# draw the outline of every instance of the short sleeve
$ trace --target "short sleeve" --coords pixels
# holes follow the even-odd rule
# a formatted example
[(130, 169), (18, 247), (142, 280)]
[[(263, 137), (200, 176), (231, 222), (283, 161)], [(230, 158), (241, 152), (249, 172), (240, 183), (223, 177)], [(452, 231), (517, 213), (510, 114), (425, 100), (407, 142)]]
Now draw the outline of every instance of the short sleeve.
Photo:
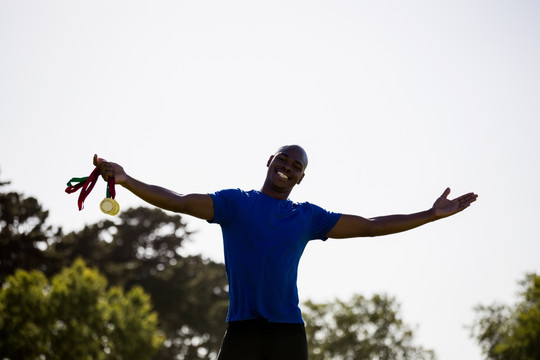
[(234, 206), (236, 197), (237, 199), (240, 195), (240, 189), (228, 189), (226, 190), (221, 190), (210, 194), (211, 198), (212, 197), (214, 209), (214, 218), (207, 222), (212, 223), (223, 225), (229, 222), (234, 216), (235, 210)]
[(327, 235), (334, 226), (335, 226), (341, 215), (341, 213), (337, 213), (328, 211), (314, 204), (310, 204), (312, 211), (312, 218), (311, 239), (318, 239), (325, 240), (327, 239)]

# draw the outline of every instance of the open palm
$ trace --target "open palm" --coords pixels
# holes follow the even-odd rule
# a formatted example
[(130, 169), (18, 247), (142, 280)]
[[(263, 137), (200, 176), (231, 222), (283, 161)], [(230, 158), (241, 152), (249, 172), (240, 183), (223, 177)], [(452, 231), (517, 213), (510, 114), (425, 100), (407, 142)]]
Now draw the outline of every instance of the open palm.
[(461, 211), (470, 206), (472, 202), (476, 201), (478, 195), (473, 193), (468, 193), (451, 200), (447, 198), (450, 193), (450, 188), (446, 188), (442, 195), (437, 199), (433, 205), (433, 209), (436, 216), (440, 218), (449, 216)]

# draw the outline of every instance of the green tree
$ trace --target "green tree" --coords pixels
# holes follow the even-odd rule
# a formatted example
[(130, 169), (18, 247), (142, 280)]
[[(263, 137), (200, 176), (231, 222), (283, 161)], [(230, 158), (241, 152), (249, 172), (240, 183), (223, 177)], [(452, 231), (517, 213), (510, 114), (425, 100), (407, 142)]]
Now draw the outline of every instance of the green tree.
[(304, 303), (304, 316), (308, 340), (309, 354), (311, 360), (412, 360), (436, 359), (434, 352), (413, 344), (414, 337), (413, 332), (400, 318), (399, 307), (394, 298), (378, 295), (368, 299), (360, 295), (355, 295), (347, 302), (337, 299), (331, 302), (318, 304), (309, 301)]
[(19, 270), (9, 277), (0, 291), (0, 352), (6, 359), (35, 359), (40, 358), (53, 359), (150, 359), (163, 341), (157, 329), (157, 314), (151, 310), (150, 298), (141, 288), (135, 287), (127, 293), (117, 287), (107, 289), (107, 280), (96, 271), (88, 268), (82, 260), (78, 260), (70, 267), (65, 269), (48, 281), (44, 273), (34, 270), (30, 272)]
[(182, 219), (179, 215), (171, 215), (160, 210), (141, 207), (123, 211), (115, 218), (87, 226), (80, 231), (67, 234), (49, 248), (46, 253), (50, 264), (49, 268), (53, 274), (58, 271), (74, 258), (81, 257), (91, 266), (97, 267), (107, 278), (111, 284), (129, 289), (134, 286), (142, 286), (151, 296), (156, 310), (159, 314), (160, 327), (166, 336), (166, 341), (154, 359), (167, 359), (178, 358), (187, 360), (208, 358), (217, 354), (226, 327), (225, 320), (228, 303), (227, 284), (224, 265), (196, 256), (182, 255), (182, 245), (191, 235)]
[(512, 306), (500, 304), (494, 304), (487, 306), (480, 305), (475, 308), (477, 316), (471, 327), (471, 336), (475, 338), (481, 347), (486, 359), (493, 360), (540, 360), (540, 276), (528, 273), (520, 283), (522, 289), (518, 302)]
[[(167, 339), (155, 356), (156, 360), (177, 358), (187, 360), (211, 358), (217, 354), (226, 327), (225, 320), (228, 304), (227, 283), (223, 264), (214, 262), (201, 257), (184, 255), (182, 249), (184, 242), (189, 240), (191, 234), (179, 215), (171, 215), (160, 210), (143, 207), (123, 210), (118, 216), (86, 226), (82, 230), (63, 235), (61, 229), (55, 230), (46, 224), (48, 214), (36, 199), (17, 193), (1, 192), (0, 197), (0, 282), (4, 282), (7, 276), (19, 269), (42, 271), (47, 277), (52, 277), (71, 265), (75, 259), (82, 258), (89, 266), (97, 268), (107, 279), (109, 284), (129, 290), (139, 286), (151, 295), (155, 310), (159, 313), (159, 325)], [(5, 182), (0, 182), (0, 189), (4, 188)]]

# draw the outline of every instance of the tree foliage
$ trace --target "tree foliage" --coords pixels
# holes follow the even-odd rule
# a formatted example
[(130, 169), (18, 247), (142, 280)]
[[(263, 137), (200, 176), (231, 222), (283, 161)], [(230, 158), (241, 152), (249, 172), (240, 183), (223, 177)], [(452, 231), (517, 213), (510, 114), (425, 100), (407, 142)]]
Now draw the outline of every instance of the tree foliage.
[[(47, 241), (52, 237), (51, 227), (46, 225), (46, 220), (49, 212), (44, 210), (36, 199), (32, 197), (26, 197), (20, 193), (12, 192), (0, 192), (0, 281), (4, 280), (6, 276), (13, 273), (13, 269), (40, 269), (44, 262), (44, 255), (42, 251), (47, 245)], [(0, 188), (8, 184), (5, 182), (0, 182)]]
[(142, 286), (151, 296), (155, 307), (159, 314), (160, 327), (166, 336), (165, 344), (158, 352), (157, 359), (166, 359), (177, 358), (189, 360), (206, 358), (217, 353), (225, 330), (225, 320), (228, 303), (227, 284), (223, 265), (204, 259), (200, 256), (182, 255), (182, 244), (189, 239), (190, 234), (179, 215), (170, 215), (158, 209), (140, 208), (128, 209), (119, 214), (118, 221), (106, 220), (84, 227), (81, 231), (68, 234), (54, 244), (46, 251), (48, 258), (55, 260), (50, 263), (50, 271), (55, 272), (66, 265), (66, 260), (81, 256), (92, 266), (98, 267), (106, 276), (112, 284), (128, 289), (134, 286)]
[(413, 344), (413, 331), (405, 324), (399, 315), (399, 306), (394, 299), (386, 296), (374, 295), (370, 300), (360, 295), (355, 295), (347, 302), (337, 299), (331, 302), (318, 304), (308, 301), (304, 303), (304, 313), (310, 360), (413, 360), (435, 359), (434, 352), (422, 348)]
[(190, 233), (186, 229), (186, 225), (178, 215), (170, 215), (158, 209), (140, 208), (124, 210), (116, 217), (89, 225), (78, 231), (65, 234), (45, 224), (48, 214), (35, 198), (27, 198), (23, 194), (2, 192), (0, 196), (0, 281), (5, 283), (7, 275), (12, 275), (18, 269), (38, 269), (50, 277), (59, 273), (76, 259), (81, 258), (90, 266), (98, 269), (107, 279), (110, 285), (129, 290), (140, 286), (151, 296), (154, 307), (159, 315), (159, 328), (166, 338), (154, 358), (158, 360), (175, 358), (189, 360), (209, 358), (217, 354), (226, 326), (225, 321), (228, 302), (227, 283), (223, 264), (213, 262), (198, 256), (183, 255), (182, 250), (183, 242), (189, 240)]
[(488, 306), (480, 305), (475, 308), (477, 316), (471, 328), (471, 336), (475, 338), (481, 347), (486, 359), (493, 360), (540, 360), (540, 276), (528, 273), (520, 283), (521, 289), (519, 302), (512, 306), (500, 304), (493, 304)]
[(36, 270), (31, 271), (19, 270), (8, 278), (0, 292), (0, 351), (6, 359), (35, 359), (40, 358), (53, 359), (150, 359), (163, 341), (157, 330), (157, 314), (151, 310), (150, 297), (139, 287), (135, 287), (126, 293), (119, 287), (107, 288), (107, 280), (95, 270), (88, 268), (82, 260), (76, 260), (72, 266), (64, 269), (49, 281), (43, 273)]

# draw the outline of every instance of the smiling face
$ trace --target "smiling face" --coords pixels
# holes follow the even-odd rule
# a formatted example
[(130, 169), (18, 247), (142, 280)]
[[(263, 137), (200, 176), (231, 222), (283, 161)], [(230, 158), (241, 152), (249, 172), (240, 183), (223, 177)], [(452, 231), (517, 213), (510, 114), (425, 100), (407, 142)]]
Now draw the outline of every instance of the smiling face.
[(286, 199), (289, 195), (295, 185), (300, 183), (304, 176), (304, 172), (308, 162), (307, 155), (303, 148), (297, 145), (282, 146), (274, 155), (269, 158), (267, 165), (268, 169), (266, 179), (262, 189), (262, 192), (269, 196), (281, 199)]

